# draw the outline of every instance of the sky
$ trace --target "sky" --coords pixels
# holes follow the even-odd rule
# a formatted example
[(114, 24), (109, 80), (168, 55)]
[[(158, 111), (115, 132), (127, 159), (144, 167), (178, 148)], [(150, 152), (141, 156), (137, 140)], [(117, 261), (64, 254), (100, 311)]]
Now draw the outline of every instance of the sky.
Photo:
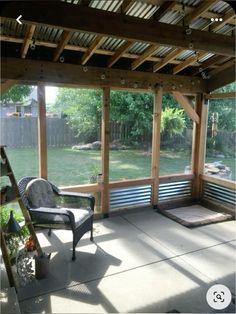
[(56, 98), (56, 95), (58, 91), (58, 88), (56, 87), (50, 86), (46, 86), (46, 101), (47, 105), (49, 103), (54, 103)]

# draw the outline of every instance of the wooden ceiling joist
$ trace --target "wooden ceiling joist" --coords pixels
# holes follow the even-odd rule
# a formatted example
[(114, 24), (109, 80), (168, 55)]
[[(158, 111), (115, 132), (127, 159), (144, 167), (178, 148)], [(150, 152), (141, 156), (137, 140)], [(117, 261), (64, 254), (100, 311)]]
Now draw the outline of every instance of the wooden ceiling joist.
[(173, 74), (177, 74), (178, 73), (190, 65), (196, 62), (199, 58), (203, 57), (206, 53), (201, 53), (198, 55), (199, 54), (190, 57), (188, 58), (184, 61), (175, 67), (174, 66), (173, 73)]
[(231, 65), (231, 67), (223, 69), (222, 71), (218, 73), (213, 76), (208, 80), (207, 81), (207, 91), (210, 92), (215, 90), (230, 83), (235, 82), (235, 65)]
[(64, 30), (61, 36), (61, 39), (54, 53), (53, 57), (53, 61), (56, 62), (58, 60), (66, 45), (70, 39), (72, 35), (73, 32)]
[(192, 120), (198, 124), (199, 124), (200, 120), (198, 115), (191, 105), (191, 104), (187, 98), (187, 97), (183, 95), (179, 92), (175, 91), (172, 92), (173, 95), (176, 99), (179, 104), (186, 112), (190, 117)]
[(208, 73), (210, 76), (210, 77), (215, 75), (215, 74), (219, 73), (235, 64), (235, 59), (232, 59), (226, 62), (222, 65), (219, 67), (215, 69), (214, 69)]
[(197, 18), (203, 14), (201, 13), (203, 13), (209, 10), (218, 0), (203, 0), (205, 1), (201, 1), (198, 7), (193, 11), (187, 15), (184, 19), (185, 25), (188, 25)]
[(176, 48), (171, 52), (159, 62), (155, 63), (153, 66), (153, 72), (156, 72), (162, 68), (167, 64), (169, 63), (179, 55), (183, 50), (182, 48)]
[(172, 7), (173, 9), (176, 3), (175, 1), (164, 1), (164, 2), (155, 13), (153, 16), (153, 19), (156, 20), (160, 20), (168, 11), (172, 10)]
[(206, 82), (199, 78), (191, 78), (192, 83), (187, 76), (163, 74), (137, 71), (122, 70), (88, 66), (88, 71), (84, 72), (83, 66), (79, 65), (62, 63), (48, 62), (33, 60), (14, 58), (10, 58), (2, 57), (2, 66), (1, 73), (3, 79), (16, 79), (20, 77), (22, 82), (27, 82), (33, 85), (36, 82), (41, 82), (59, 85), (64, 85), (94, 87), (110, 86), (111, 88), (135, 90), (145, 90), (150, 89), (150, 86), (154, 88), (158, 84), (162, 85), (164, 91), (172, 91), (173, 85), (178, 86), (178, 90), (184, 93), (194, 94), (198, 92), (207, 92), (206, 87)]
[(133, 44), (133, 41), (125, 41), (114, 53), (110, 58), (108, 61), (107, 65), (109, 68), (114, 64), (129, 50)]
[(222, 56), (212, 56), (212, 57), (203, 62), (200, 66), (195, 69), (192, 74), (194, 76), (200, 73), (211, 66), (215, 64), (221, 60), (222, 60)]
[(131, 66), (131, 69), (134, 70), (138, 67), (144, 62), (158, 49), (159, 45), (152, 45), (148, 47), (145, 51), (139, 58), (134, 61), (133, 62)]
[(21, 48), (21, 58), (25, 58), (27, 54), (29, 47), (31, 43), (32, 38), (36, 27), (36, 25), (28, 25), (27, 28), (26, 34), (24, 40), (24, 41)]
[(127, 40), (144, 41), (151, 44), (157, 44), (184, 48), (189, 49), (189, 44), (193, 41), (195, 50), (201, 50), (234, 57), (235, 53), (235, 47), (231, 37), (218, 34), (193, 29), (190, 37), (186, 33), (184, 27), (159, 22), (151, 20), (147, 20), (129, 16), (125, 16), (115, 13), (96, 9), (88, 7), (82, 7), (62, 2), (57, 2), (57, 14), (55, 14), (55, 6), (54, 2), (37, 2), (37, 6), (31, 2), (19, 1), (20, 2), (10, 2), (2, 11), (2, 16), (14, 20), (16, 16), (20, 11), (23, 17), (22, 22), (30, 24), (42, 24), (57, 28), (62, 28), (66, 30), (89, 32), (99, 34), (105, 36), (113, 36)]
[(96, 38), (88, 49), (84, 54), (81, 61), (82, 65), (85, 65), (87, 62), (92, 56), (97, 49), (103, 44), (106, 39), (106, 37), (102, 36), (97, 36)]

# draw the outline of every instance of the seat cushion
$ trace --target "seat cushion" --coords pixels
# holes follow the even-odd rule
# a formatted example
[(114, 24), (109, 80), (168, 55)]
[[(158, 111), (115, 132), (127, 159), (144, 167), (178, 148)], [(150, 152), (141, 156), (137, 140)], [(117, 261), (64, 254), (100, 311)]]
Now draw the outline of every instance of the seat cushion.
[(75, 227), (77, 228), (81, 225), (88, 219), (92, 216), (94, 212), (90, 209), (74, 208), (62, 208), (73, 213), (75, 222)]
[(27, 186), (26, 188), (26, 192), (25, 193), (27, 197), (31, 207), (34, 208), (44, 207), (55, 208), (56, 206), (56, 202), (54, 194), (51, 185), (45, 180), (41, 178), (37, 178), (35, 179), (30, 181)]

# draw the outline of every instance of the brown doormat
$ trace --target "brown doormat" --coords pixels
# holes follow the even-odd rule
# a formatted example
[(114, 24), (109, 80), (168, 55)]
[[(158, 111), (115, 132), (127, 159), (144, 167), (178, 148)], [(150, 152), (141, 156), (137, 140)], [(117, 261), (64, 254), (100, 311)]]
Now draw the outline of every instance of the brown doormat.
[(206, 208), (200, 205), (193, 205), (191, 206), (183, 207), (172, 209), (164, 210), (160, 210), (161, 213), (166, 216), (183, 225), (187, 227), (196, 227), (208, 224), (230, 220), (234, 217), (233, 216), (227, 213), (217, 212)]

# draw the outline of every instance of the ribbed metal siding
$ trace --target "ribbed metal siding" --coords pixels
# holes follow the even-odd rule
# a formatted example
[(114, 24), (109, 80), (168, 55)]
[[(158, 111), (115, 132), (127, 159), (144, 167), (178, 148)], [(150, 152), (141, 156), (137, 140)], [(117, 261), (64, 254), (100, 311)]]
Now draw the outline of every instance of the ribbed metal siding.
[(164, 201), (169, 200), (186, 197), (190, 197), (191, 195), (191, 181), (183, 181), (179, 182), (165, 183), (159, 185), (159, 196), (158, 194), (159, 201)]
[(219, 185), (208, 182), (205, 182), (203, 188), (203, 198), (216, 201), (217, 200), (221, 202), (229, 204), (234, 206), (235, 205), (236, 195), (236, 191)]
[(128, 187), (117, 189), (112, 189), (110, 192), (110, 208), (112, 209), (125, 207), (139, 205), (146, 205), (151, 203), (151, 185), (144, 185), (142, 186)]

